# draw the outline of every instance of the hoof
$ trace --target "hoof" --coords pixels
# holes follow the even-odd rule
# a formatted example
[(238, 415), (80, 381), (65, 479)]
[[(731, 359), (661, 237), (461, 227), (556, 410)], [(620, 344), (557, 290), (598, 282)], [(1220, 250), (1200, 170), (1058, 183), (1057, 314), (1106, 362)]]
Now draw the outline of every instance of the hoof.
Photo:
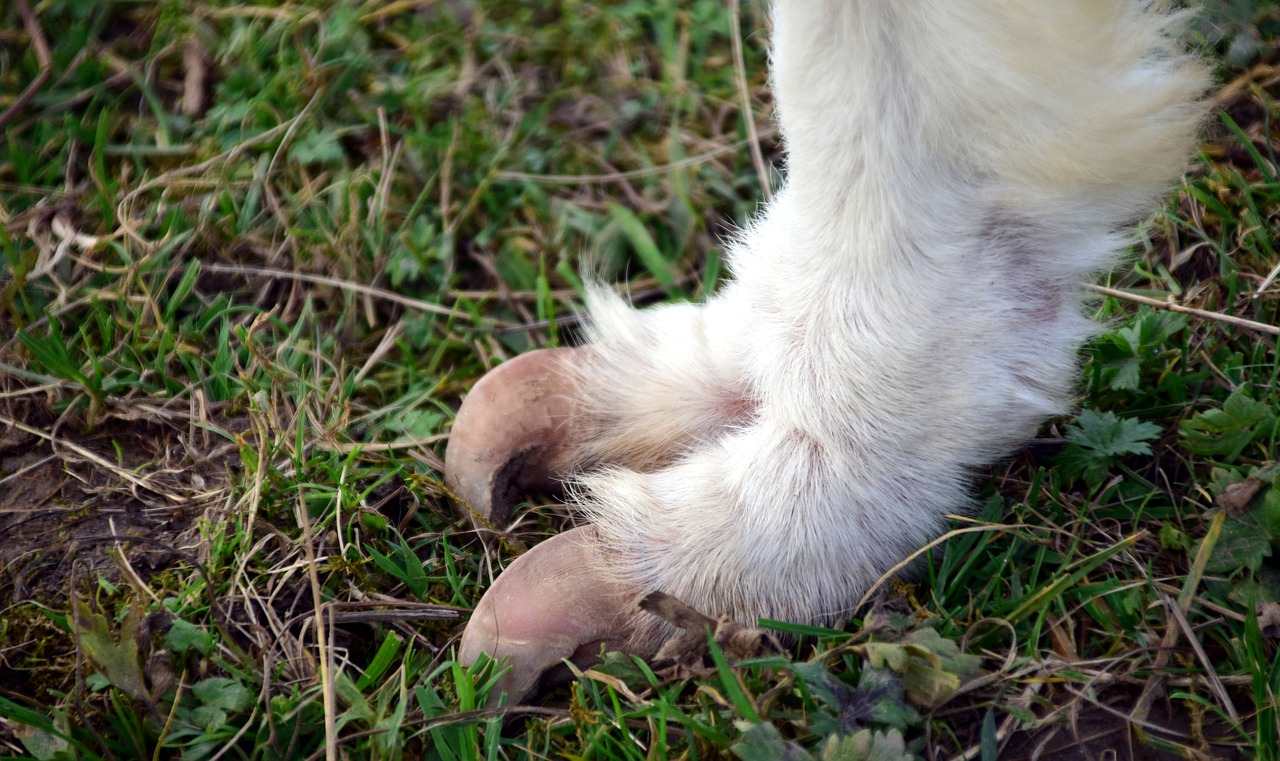
[(472, 665), (483, 652), (497, 661), (506, 660), (507, 668), (491, 695), (491, 705), (505, 693), (510, 703), (517, 703), (569, 677), (565, 659), (584, 669), (592, 663), (603, 648), (650, 657), (658, 648), (657, 620), (637, 608), (638, 589), (614, 579), (603, 567), (594, 527), (585, 526), (554, 536), (517, 558), (498, 578), (479, 602), (462, 636), (458, 660)]
[(509, 521), (511, 508), (527, 493), (558, 489), (557, 478), (565, 474), (574, 461), (576, 434), (573, 413), (573, 390), (566, 368), (583, 349), (541, 349), (509, 360), (485, 375), (474, 387), (460, 407), (445, 453), (445, 483), (474, 513), (468, 516), (477, 528), (504, 528)]

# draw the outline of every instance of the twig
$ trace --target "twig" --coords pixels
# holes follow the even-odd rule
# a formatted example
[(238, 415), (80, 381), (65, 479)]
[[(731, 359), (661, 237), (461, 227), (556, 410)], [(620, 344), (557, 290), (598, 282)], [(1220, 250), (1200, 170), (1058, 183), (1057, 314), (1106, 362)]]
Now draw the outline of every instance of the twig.
[(49, 433), (4, 416), (0, 416), (0, 424), (7, 425), (45, 440), (56, 446), (65, 447), (80, 456), (136, 486), (168, 499), (176, 504), (187, 504), (192, 500), (172, 494), (150, 483), (147, 479), (138, 477), (128, 470), (118, 467), (90, 450), (64, 439), (60, 439)]
[(526, 181), (542, 184), (598, 184), (670, 173), (692, 166), (700, 164), (721, 155), (734, 152), (753, 143), (753, 140), (771, 137), (776, 133), (776, 128), (768, 128), (755, 137), (741, 140), (689, 157), (661, 165), (632, 170), (606, 173), (574, 175), (570, 174), (541, 174), (511, 171), (495, 172), (495, 180)]
[(1085, 289), (1104, 295), (1169, 311), (1188, 314), (1209, 320), (1230, 324), (1235, 326), (1280, 336), (1280, 327), (1221, 313), (1184, 306), (1175, 302), (1171, 296), (1164, 301), (1094, 284), (1085, 284)]
[(187, 117), (196, 117), (204, 112), (206, 100), (206, 88), (208, 76), (208, 66), (206, 62), (206, 55), (197, 36), (193, 33), (187, 36), (183, 48), (183, 65), (184, 74), (180, 110)]
[(1280, 261), (1273, 268), (1258, 288), (1253, 298), (1257, 298), (1263, 294), (1276, 279), (1279, 274), (1280, 276)]
[(358, 611), (339, 612), (330, 610), (329, 615), (334, 624), (354, 623), (396, 622), (411, 621), (456, 621), (460, 616), (459, 611), (439, 606), (434, 606), (429, 609)]
[(349, 453), (357, 450), (367, 453), (381, 452), (424, 447), (437, 443), (448, 438), (448, 434), (437, 434), (426, 437), (400, 441), (386, 442), (317, 442), (316, 447), (323, 451)]
[(1209, 683), (1210, 688), (1237, 727), (1241, 722), (1241, 718), (1221, 679), (1195, 633), (1179, 603), (1175, 602), (1168, 594), (1160, 593), (1161, 599), (1171, 616), (1177, 623), (1194, 652), (1205, 668), (1205, 675)]
[(772, 201), (772, 195), (768, 168), (764, 160), (760, 145), (760, 138), (755, 125), (745, 68), (740, 22), (740, 0), (730, 0), (732, 49), (742, 105), (742, 112), (747, 131), (754, 164), (761, 184), (762, 193), (766, 201)]
[(1173, 612), (1175, 608), (1184, 615), (1190, 608), (1196, 589), (1199, 585), (1211, 553), (1221, 533), (1226, 513), (1220, 510), (1215, 516), (1197, 553), (1176, 604), (1170, 604), (1171, 597), (1161, 590), (1160, 595), (1169, 613), (1165, 631), (1152, 662), (1151, 674), (1131, 712), (1131, 716), (1138, 720), (1146, 720), (1156, 699), (1164, 694), (1165, 682), (1167, 675), (1164, 670), (1179, 639), (1180, 629)]
[(201, 268), (213, 272), (251, 276), (259, 276), (298, 281), (333, 287), (392, 302), (413, 309), (463, 319), (471, 319), (470, 315), (455, 308), (447, 308), (439, 305), (405, 296), (383, 289), (350, 282), (329, 277), (279, 269), (215, 264), (201, 262)]
[[(27, 473), (40, 468), (52, 461), (57, 459), (57, 454), (52, 454), (26, 465), (19, 469), (0, 478), (0, 486), (4, 486), (8, 482), (16, 480)], [(0, 514), (11, 514), (19, 512), (20, 508), (6, 507), (0, 508)], [(43, 508), (39, 511), (43, 512)]]
[(302, 531), (302, 547), (304, 552), (307, 577), (310, 585), (316, 631), (317, 658), (320, 676), (326, 743), (325, 758), (329, 761), (336, 761), (338, 755), (336, 719), (336, 695), (333, 682), (333, 666), (328, 627), (332, 625), (331, 616), (326, 616), (328, 606), (321, 591), (311, 522), (307, 514), (307, 505), (303, 494), (300, 490), (295, 505), (296, 516)]
[[(14, 399), (20, 396), (34, 396), (37, 394), (42, 394), (53, 389), (59, 389), (68, 383), (62, 380), (49, 382), (36, 386), (32, 386), (14, 391), (0, 391), (0, 399)], [(0, 365), (0, 371), (9, 372), (9, 367), (5, 365)], [(5, 353), (1, 349), (0, 354)], [(4, 347), (8, 347), (7, 343)]]
[(498, 335), (521, 333), (547, 329), (554, 325), (559, 329), (574, 327), (583, 323), (585, 319), (582, 315), (574, 314), (569, 314), (550, 319), (497, 327), (490, 330), (482, 328), (464, 329), (490, 333)]
[(17, 0), (17, 7), (33, 47), (40, 69), (36, 76), (13, 102), (0, 115), (0, 128), (2, 128), (16, 117), (28, 104), (45, 84), (52, 72), (52, 62), (48, 42), (37, 17), (32, 11), (27, 0)]

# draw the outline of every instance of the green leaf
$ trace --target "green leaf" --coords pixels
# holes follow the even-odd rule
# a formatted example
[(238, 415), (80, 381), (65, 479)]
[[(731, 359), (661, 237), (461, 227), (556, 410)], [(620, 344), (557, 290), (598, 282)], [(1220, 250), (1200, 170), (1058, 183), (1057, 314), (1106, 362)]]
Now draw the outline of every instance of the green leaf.
[(1114, 389), (1131, 391), (1139, 389), (1141, 382), (1140, 372), (1142, 364), (1139, 358), (1131, 356), (1108, 364), (1107, 366), (1113, 368), (1115, 372), (1110, 384)]
[(758, 713), (748, 698), (736, 674), (730, 666), (719, 644), (713, 639), (708, 639), (708, 649), (719, 675), (726, 694), (741, 716), (752, 721), (758, 722), (760, 718)]
[(429, 581), (423, 564), (403, 537), (397, 535), (398, 545), (390, 548), (391, 552), (385, 555), (371, 547), (367, 550), (374, 561), (382, 570), (405, 584), (416, 598), (420, 599), (425, 596)]
[(413, 438), (424, 438), (438, 432), (443, 418), (440, 412), (428, 409), (410, 409), (403, 411), (388, 419), (386, 425), (389, 430), (403, 434)]
[(404, 640), (392, 631), (387, 634), (369, 666), (357, 681), (357, 689), (366, 690), (387, 672), (399, 654)]
[(253, 695), (244, 685), (237, 681), (226, 677), (210, 677), (196, 683), (192, 688), (195, 695), (204, 705), (218, 708), (233, 712), (246, 710), (253, 703)]
[(50, 333), (44, 337), (37, 337), (24, 330), (18, 331), (18, 339), (40, 365), (48, 372), (60, 378), (78, 383), (91, 393), (95, 390), (90, 380), (71, 359), (69, 349), (56, 322), (51, 322)]
[(674, 289), (675, 280), (670, 264), (661, 253), (649, 232), (639, 218), (627, 208), (615, 203), (610, 203), (608, 207), (609, 213), (631, 245), (637, 256), (645, 267), (654, 277), (664, 290), (670, 291)]
[(165, 636), (165, 647), (177, 653), (184, 653), (193, 649), (206, 656), (213, 649), (214, 641), (213, 636), (203, 629), (181, 619), (175, 619)]
[(1073, 424), (1067, 426), (1065, 434), (1068, 443), (1057, 458), (1058, 465), (1069, 478), (1084, 477), (1087, 482), (1095, 484), (1102, 480), (1116, 460), (1125, 455), (1150, 455), (1152, 447), (1146, 442), (1158, 438), (1162, 430), (1158, 425), (1120, 417), (1110, 412), (1100, 412), (1085, 408)]
[[(1225, 517), (1220, 536), (1211, 549), (1211, 555), (1205, 567), (1209, 573), (1229, 575), (1242, 570), (1252, 571), (1256, 577), (1263, 569), (1263, 561), (1273, 554), (1273, 544), (1280, 540), (1280, 487), (1266, 486), (1260, 497), (1251, 500), (1252, 507), (1240, 515), (1230, 512)], [(1215, 469), (1213, 490), (1223, 491), (1227, 486), (1244, 478), (1244, 474), (1224, 469)], [(1276, 479), (1277, 471), (1269, 467), (1251, 469), (1248, 477), (1264, 483), (1273, 483)]]
[(989, 707), (984, 717), (980, 736), (981, 754), (982, 761), (995, 761), (998, 757), (999, 744), (995, 719), (994, 709)]
[(136, 635), (142, 612), (131, 606), (121, 624), (119, 640), (112, 636), (108, 619), (103, 615), (95, 613), (84, 603), (77, 605), (77, 615), (72, 619), (80, 646), (90, 658), (101, 666), (106, 677), (114, 687), (137, 699), (146, 699), (149, 694), (145, 686), (143, 671), (140, 664)]
[(221, 709), (214, 706), (205, 705), (198, 707), (192, 711), (192, 718), (197, 725), (209, 731), (217, 730), (225, 724), (227, 720), (227, 713)]
[(870, 642), (865, 647), (865, 653), (870, 664), (875, 668), (887, 668), (898, 673), (904, 672), (907, 667), (910, 657), (905, 647), (899, 643), (879, 642)]
[(943, 638), (933, 627), (923, 627), (909, 633), (898, 643), (869, 642), (864, 651), (872, 668), (887, 668), (902, 675), (903, 687), (908, 699), (917, 705), (928, 707), (934, 706), (951, 697), (964, 680), (980, 673), (980, 661), (978, 657), (962, 653), (953, 641)]
[(359, 689), (354, 681), (344, 672), (339, 671), (335, 676), (333, 681), (336, 694), (340, 701), (346, 704), (346, 709), (339, 718), (339, 725), (353, 719), (360, 722), (377, 723), (377, 711), (374, 706)]
[(812, 761), (812, 756), (799, 746), (785, 740), (772, 724), (737, 721), (736, 725), (742, 733), (741, 738), (729, 749), (743, 761)]
[(76, 755), (72, 753), (71, 745), (64, 737), (49, 731), (28, 725), (19, 725), (13, 729), (14, 734), (28, 753), (39, 761), (58, 761), (74, 759)]
[(950, 697), (959, 689), (961, 682), (959, 676), (948, 671), (932, 659), (912, 658), (903, 674), (903, 683), (907, 698), (916, 705), (928, 708), (937, 706)]
[(1255, 510), (1263, 529), (1268, 537), (1274, 542), (1280, 539), (1280, 487), (1273, 486), (1266, 491)]
[(367, 528), (375, 532), (381, 532), (386, 530), (390, 524), (388, 518), (380, 514), (367, 511), (362, 511), (360, 514), (361, 523)]
[(1158, 359), (1169, 349), (1170, 338), (1187, 327), (1188, 321), (1185, 315), (1154, 312), (1144, 306), (1130, 323), (1110, 334), (1100, 337), (1095, 345), (1096, 356), (1104, 369), (1104, 377), (1113, 389), (1136, 392), (1142, 385), (1142, 372), (1145, 365)]
[(1078, 561), (1070, 566), (1070, 573), (1059, 572), (1052, 582), (1030, 594), (1003, 617), (1013, 623), (1041, 610), (1060, 595), (1067, 589), (1077, 584), (1090, 572), (1117, 555), (1133, 548), (1144, 534), (1138, 533), (1125, 538), (1102, 551)]
[[(8, 727), (31, 756), (42, 761), (67, 761), (89, 755), (83, 747), (77, 742), (74, 750), (72, 746), (73, 740), (66, 715), (61, 711), (55, 711), (52, 716), (33, 710), (0, 695), (0, 717), (8, 723)], [(80, 750), (79, 755), (73, 751)]]
[(922, 719), (919, 713), (907, 702), (901, 677), (886, 669), (864, 668), (859, 678), (858, 691), (873, 698), (870, 721), (903, 730), (920, 724)]
[(1158, 425), (1125, 418), (1120, 418), (1113, 413), (1084, 409), (1080, 414), (1075, 423), (1067, 427), (1066, 438), (1072, 444), (1094, 450), (1104, 455), (1115, 456), (1128, 454), (1151, 455), (1151, 447), (1145, 442), (1158, 438), (1162, 430)]
[(1253, 440), (1269, 435), (1274, 431), (1277, 420), (1276, 415), (1265, 404), (1255, 401), (1243, 390), (1237, 390), (1227, 400), (1221, 409), (1207, 410), (1182, 423), (1180, 429), (1184, 447), (1192, 453), (1204, 455), (1219, 456), (1228, 461), (1236, 459)]
[(839, 702), (835, 680), (826, 666), (821, 660), (795, 663), (790, 665), (791, 670), (801, 678), (813, 696), (827, 708), (834, 709), (839, 708)]
[(402, 248), (393, 252), (387, 264), (387, 271), (391, 287), (398, 289), (407, 282), (415, 280), (424, 273), (424, 269), (418, 257), (412, 251)]
[(336, 162), (341, 161), (345, 155), (335, 132), (324, 130), (305, 134), (295, 141), (288, 150), (290, 157), (302, 164)]
[(1261, 568), (1263, 560), (1272, 554), (1271, 539), (1259, 525), (1254, 517), (1250, 515), (1240, 519), (1230, 517), (1224, 522), (1221, 535), (1214, 547), (1206, 568), (1209, 573), (1220, 574), (1231, 574), (1244, 569), (1256, 572)]
[(111, 681), (106, 675), (99, 672), (94, 672), (86, 676), (84, 681), (89, 690), (96, 693), (105, 690), (111, 686)]
[(916, 757), (907, 751), (904, 736), (895, 728), (882, 733), (867, 729), (846, 737), (830, 737), (824, 745), (820, 761), (912, 761)]
[(193, 258), (187, 267), (182, 277), (168, 301), (165, 311), (165, 321), (172, 321), (177, 310), (191, 293), (194, 288), (200, 273), (200, 260)]
[(1164, 522), (1161, 526), (1158, 536), (1160, 544), (1164, 549), (1171, 550), (1185, 550), (1190, 547), (1190, 543), (1186, 534), (1182, 531), (1168, 522)]
[(964, 680), (972, 679), (981, 674), (981, 657), (963, 652), (953, 640), (943, 637), (929, 625), (912, 631), (904, 638), (904, 642), (925, 648), (939, 659), (942, 667)]

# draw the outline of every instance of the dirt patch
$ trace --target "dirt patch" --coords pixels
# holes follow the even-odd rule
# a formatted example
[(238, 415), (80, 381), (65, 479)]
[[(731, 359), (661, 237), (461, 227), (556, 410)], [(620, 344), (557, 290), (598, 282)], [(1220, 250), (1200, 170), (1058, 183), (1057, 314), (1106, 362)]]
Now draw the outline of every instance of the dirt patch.
[(1129, 719), (1141, 691), (1136, 688), (1117, 691), (1105, 704), (1080, 700), (1063, 699), (1061, 707), (1053, 711), (1057, 719), (1046, 721), (1043, 727), (1016, 732), (999, 756), (1010, 761), (1103, 761), (1109, 759), (1133, 761), (1161, 761), (1186, 758), (1186, 748), (1196, 748), (1196, 758), (1241, 761), (1249, 757), (1240, 748), (1240, 730), (1209, 714), (1191, 715), (1178, 704), (1162, 700), (1155, 703), (1146, 717), (1137, 724)]
[(86, 433), (69, 424), (61, 426), (34, 406), (12, 405), (0, 410), (0, 686), (0, 692), (36, 695), (55, 688), (70, 674), (63, 660), (75, 651), (70, 638), (53, 622), (70, 611), (72, 599), (88, 599), (101, 579), (123, 588), (146, 583), (156, 574), (182, 561), (194, 562), (202, 555), (197, 518), (227, 501), (231, 469), (239, 464), (236, 444), (206, 427), (173, 417), (150, 420), (108, 420)]
[(3, 416), (0, 420), (0, 543), (0, 600), (10, 605), (33, 599), (47, 601), (66, 595), (76, 574), (91, 578), (100, 573), (113, 582), (126, 582), (124, 563), (111, 557), (123, 538), (137, 538), (123, 558), (143, 578), (171, 564), (179, 554), (194, 551), (193, 522), (228, 486), (228, 470), (236, 450), (224, 439), (201, 436), (207, 447), (197, 449), (170, 425), (114, 421), (87, 435)]

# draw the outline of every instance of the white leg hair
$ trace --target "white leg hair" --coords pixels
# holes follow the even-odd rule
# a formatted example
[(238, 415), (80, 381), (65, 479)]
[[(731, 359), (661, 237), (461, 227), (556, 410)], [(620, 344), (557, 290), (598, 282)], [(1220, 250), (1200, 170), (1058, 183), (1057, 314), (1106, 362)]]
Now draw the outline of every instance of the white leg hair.
[(1118, 231), (1176, 180), (1194, 146), (1206, 73), (1170, 36), (1178, 19), (1125, 0), (779, 0), (774, 4), (773, 79), (787, 155), (787, 187), (730, 249), (732, 281), (704, 307), (688, 305), (636, 312), (600, 294), (593, 299), (592, 354), (575, 379), (593, 427), (588, 461), (610, 463), (574, 478), (570, 488), (597, 530), (612, 571), (644, 591), (666, 591), (711, 614), (829, 623), (847, 612), (870, 583), (941, 531), (945, 514), (965, 509), (967, 475), (1030, 437), (1045, 418), (1068, 409), (1077, 347), (1092, 329), (1080, 310), (1077, 283), (1110, 263), (1125, 240)]
[(608, 290), (593, 288), (590, 294), (589, 361), (571, 367), (577, 388), (594, 390), (575, 397), (581, 430), (580, 461), (587, 464), (608, 462), (646, 471), (672, 461), (686, 450), (720, 433), (725, 427), (745, 418), (746, 374), (740, 353), (722, 340), (730, 326), (715, 324), (717, 312), (695, 304), (672, 304), (637, 312)]

